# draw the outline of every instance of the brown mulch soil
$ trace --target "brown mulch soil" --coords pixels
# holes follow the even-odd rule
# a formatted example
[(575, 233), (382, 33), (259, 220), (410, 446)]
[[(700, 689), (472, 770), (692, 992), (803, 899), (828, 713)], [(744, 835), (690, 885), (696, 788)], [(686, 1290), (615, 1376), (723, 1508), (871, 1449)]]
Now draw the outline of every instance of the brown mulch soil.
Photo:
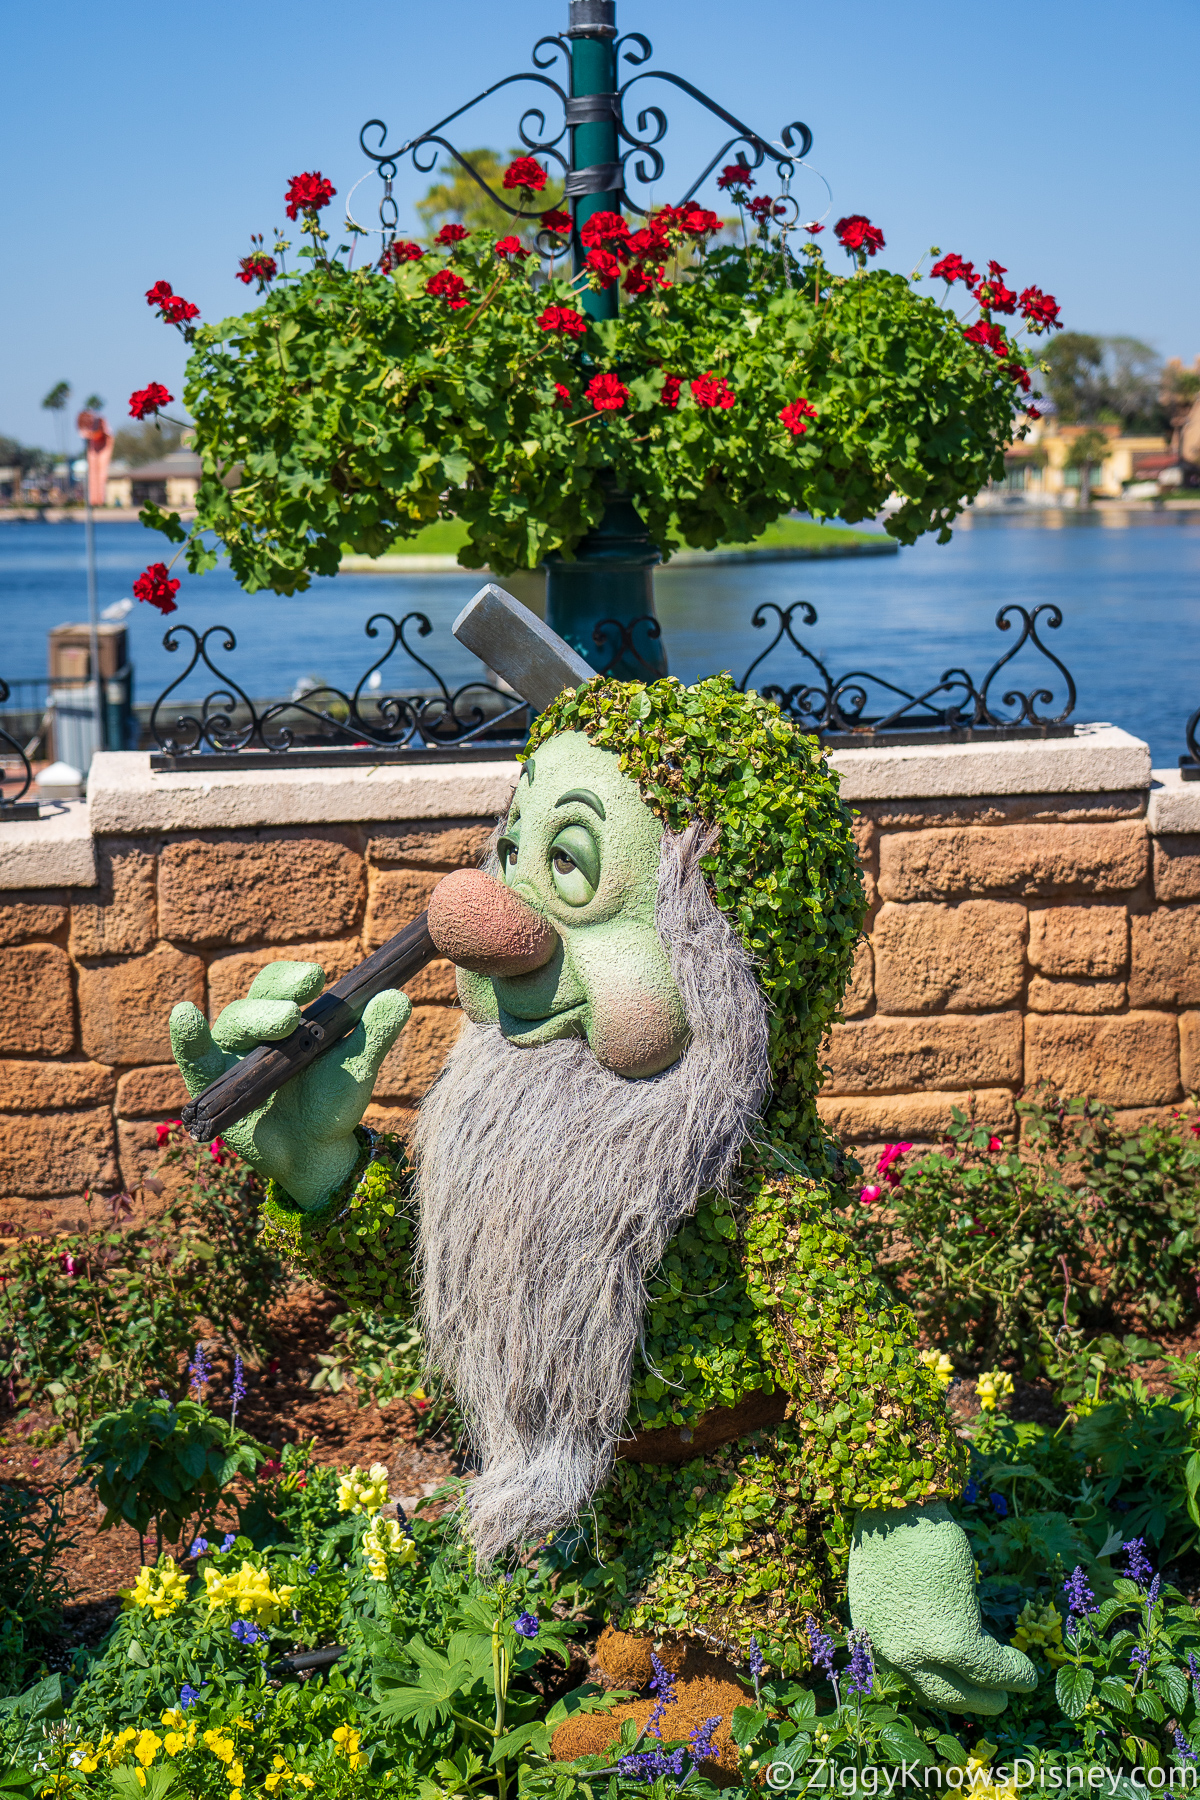
[[(317, 1356), (330, 1350), (329, 1323), (342, 1304), (311, 1286), (300, 1286), (278, 1302), (270, 1320), (275, 1353), (259, 1369), (247, 1368), (248, 1394), (239, 1411), (239, 1423), (257, 1440), (274, 1448), (315, 1440), (316, 1461), (345, 1468), (382, 1461), (388, 1468), (391, 1494), (408, 1513), (451, 1475), (462, 1471), (448, 1443), (434, 1438), (419, 1442), (416, 1408), (398, 1401), (385, 1408), (358, 1405), (352, 1390), (314, 1392), (309, 1385), (319, 1366)], [(76, 1545), (62, 1552), (57, 1564), (67, 1581), (70, 1599), (64, 1613), (66, 1643), (94, 1646), (109, 1628), (120, 1607), (119, 1590), (133, 1585), (143, 1559), (138, 1534), (123, 1524), (100, 1532), (102, 1511), (86, 1487), (67, 1487), (64, 1508)], [(49, 1492), (75, 1477), (74, 1439), (47, 1444), (56, 1434), (49, 1414), (34, 1414), (20, 1420), (0, 1415), (0, 1480)], [(228, 1374), (219, 1367), (212, 1394), (218, 1406), (229, 1390)], [(144, 1545), (148, 1561), (154, 1558), (153, 1538)]]

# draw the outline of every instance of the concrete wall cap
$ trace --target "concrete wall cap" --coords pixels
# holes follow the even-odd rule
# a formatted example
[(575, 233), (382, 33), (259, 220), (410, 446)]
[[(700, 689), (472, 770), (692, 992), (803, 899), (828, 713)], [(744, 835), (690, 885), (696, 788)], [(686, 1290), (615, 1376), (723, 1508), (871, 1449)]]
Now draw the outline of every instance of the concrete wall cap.
[(81, 801), (44, 802), (38, 820), (0, 822), (0, 890), (51, 888), (92, 888), (97, 880), (94, 847), (86, 804)]
[(309, 824), (330, 824), (437, 818), (492, 817), (507, 807), (521, 769), (516, 761), (373, 766), (228, 770), (206, 769), (200, 757), (194, 770), (152, 773), (146, 752), (105, 752), (94, 758), (89, 778), (87, 803), (93, 833), (129, 835)]
[(1175, 768), (1153, 770), (1147, 810), (1147, 828), (1151, 836), (1200, 833), (1200, 781), (1183, 781), (1181, 769)]
[(1073, 737), (1039, 738), (839, 749), (831, 750), (829, 760), (841, 777), (841, 797), (848, 802), (881, 800), (1079, 792), (1095, 793), (1148, 788), (1151, 779), (1149, 746), (1122, 729), (1103, 723), (1080, 725)]

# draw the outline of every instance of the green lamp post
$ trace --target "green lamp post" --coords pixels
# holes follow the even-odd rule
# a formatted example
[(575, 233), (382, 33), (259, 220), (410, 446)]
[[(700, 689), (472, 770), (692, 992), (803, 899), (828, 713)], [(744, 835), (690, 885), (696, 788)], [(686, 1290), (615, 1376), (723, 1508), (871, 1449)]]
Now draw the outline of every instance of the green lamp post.
[[(811, 146), (811, 132), (798, 121), (785, 126), (777, 143), (768, 141), (689, 82), (667, 71), (645, 68), (653, 48), (640, 32), (618, 39), (615, 0), (569, 0), (567, 32), (540, 39), (532, 51), (535, 71), (507, 76), (425, 132), (390, 152), (382, 148), (387, 126), (372, 119), (359, 135), (362, 149), (378, 165), (385, 189), (380, 215), (386, 238), (397, 222), (392, 183), (400, 159), (408, 155), (417, 169), (428, 173), (441, 150), (447, 151), (503, 211), (520, 220), (531, 218), (496, 191), (443, 134), (443, 129), (490, 95), (513, 83), (530, 82), (552, 90), (563, 106), (563, 124), (554, 136), (545, 136), (545, 114), (533, 106), (522, 116), (518, 131), (527, 150), (559, 163), (572, 216), (572, 256), (576, 275), (585, 267), (586, 251), (580, 235), (589, 218), (602, 211), (645, 211), (627, 192), (628, 161), (636, 155), (633, 174), (639, 182), (657, 182), (666, 167), (657, 147), (668, 127), (664, 113), (654, 105), (637, 112), (635, 132), (623, 117), (626, 93), (637, 82), (656, 79), (677, 87), (717, 117), (731, 133), (680, 199), (687, 201), (733, 149), (750, 170), (770, 160), (784, 183)], [(607, 506), (599, 525), (581, 540), (571, 560), (556, 552), (546, 558), (546, 621), (592, 665), (622, 678), (653, 678), (667, 673), (667, 658), (654, 608), (653, 570), (662, 558), (633, 504), (612, 476), (607, 483)], [(620, 292), (616, 284), (606, 289), (584, 288), (581, 297), (584, 310), (596, 320), (616, 317)], [(560, 58), (566, 62), (567, 88), (545, 73)], [(638, 70), (622, 84), (618, 69), (622, 60)], [(382, 134), (373, 150), (365, 135), (376, 128)], [(538, 136), (526, 131), (527, 122), (536, 124)]]

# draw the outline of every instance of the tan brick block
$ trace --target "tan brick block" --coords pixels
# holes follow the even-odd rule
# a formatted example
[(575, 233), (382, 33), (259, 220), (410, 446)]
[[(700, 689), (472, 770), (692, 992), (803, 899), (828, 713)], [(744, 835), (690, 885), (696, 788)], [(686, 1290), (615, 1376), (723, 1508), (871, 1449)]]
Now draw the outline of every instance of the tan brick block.
[(373, 868), (371, 872), (363, 935), (365, 943), (372, 951), (413, 922), (428, 906), (430, 894), (443, 877), (444, 871), (404, 868), (382, 870)]
[(1174, 1016), (1152, 1012), (1132, 1012), (1109, 1017), (1028, 1015), (1025, 1021), (1025, 1064), (1027, 1088), (1044, 1079), (1065, 1097), (1084, 1095), (1119, 1108), (1161, 1104), (1174, 1100), (1179, 1095), (1179, 1036)]
[(1131, 969), (1129, 985), (1130, 1005), (1135, 1007), (1196, 1005), (1200, 1000), (1200, 906), (1157, 910), (1149, 915), (1135, 915), (1131, 921)]
[(374, 1097), (377, 1102), (414, 1104), (421, 1099), (439, 1072), (462, 1027), (463, 1015), (459, 1009), (442, 1006), (418, 1006), (382, 1066), (375, 1084)]
[(376, 1131), (395, 1134), (406, 1140), (410, 1139), (417, 1117), (416, 1108), (385, 1107), (373, 1104), (366, 1109), (363, 1118), (365, 1124)]
[(0, 1193), (30, 1197), (77, 1192), (85, 1186), (111, 1189), (118, 1181), (112, 1117), (107, 1107), (88, 1110), (0, 1116)]
[(317, 828), (282, 832), (266, 837), (244, 832), (217, 840), (192, 839), (167, 845), (159, 860), (158, 897), (160, 935), (176, 941), (221, 947), (265, 941), (275, 944), (338, 938), (358, 926), (365, 885), (363, 860), (342, 833)]
[(325, 972), (326, 985), (339, 979), (364, 959), (360, 940), (355, 937), (332, 942), (315, 942), (267, 948), (217, 957), (208, 966), (209, 1017), (214, 1022), (226, 1005), (245, 996), (256, 976), (274, 961), (317, 962)]
[(1167, 835), (1153, 839), (1153, 880), (1155, 896), (1164, 902), (1200, 899), (1200, 835)]
[(26, 891), (14, 896), (0, 895), (0, 947), (18, 944), (36, 939), (49, 939), (61, 930), (67, 919), (66, 897), (58, 893)]
[(404, 991), (415, 1006), (422, 1003), (431, 1004), (457, 1004), (457, 987), (455, 965), (446, 959), (436, 958), (406, 984)]
[(169, 1063), (133, 1069), (121, 1076), (117, 1085), (116, 1110), (121, 1119), (164, 1121), (178, 1117), (189, 1096), (175, 1063)]
[(1049, 976), (1113, 976), (1125, 974), (1128, 966), (1128, 913), (1124, 906), (1094, 906), (1078, 905), (1029, 910), (1029, 961), (1034, 968)]
[(94, 958), (109, 955), (138, 954), (150, 948), (156, 940), (156, 858), (154, 852), (137, 840), (101, 840), (95, 845), (99, 887), (72, 900), (69, 947), (74, 958)]
[(1101, 979), (1050, 979), (1036, 974), (1030, 980), (1027, 997), (1028, 1011), (1040, 1013), (1098, 1014), (1118, 1011), (1126, 1004), (1127, 983)]
[(448, 821), (443, 824), (399, 824), (389, 834), (372, 837), (367, 854), (369, 863), (378, 867), (412, 864), (447, 870), (452, 868), (477, 866), (481, 860), (494, 827), (491, 821)]
[(1200, 1012), (1188, 1012), (1179, 1015), (1180, 1053), (1181, 1085), (1188, 1094), (1200, 1092)]
[(171, 1058), (167, 1019), (174, 1005), (185, 1000), (204, 1007), (204, 966), (200, 959), (166, 945), (136, 959), (105, 966), (81, 969), (78, 976), (84, 1053), (97, 1061), (113, 1064), (163, 1064)]
[(1020, 1013), (1007, 1012), (981, 1016), (939, 1015), (921, 1018), (877, 1016), (859, 1023), (832, 1026), (826, 1058), (831, 1071), (824, 1094), (886, 1094), (914, 1088), (937, 1091), (1016, 1084), (1022, 1080), (1022, 1034)]
[(75, 1046), (76, 1033), (70, 962), (65, 951), (58, 946), (37, 944), (0, 950), (0, 1053), (13, 1055), (64, 1056)]
[(874, 820), (856, 812), (853, 821), (852, 831), (857, 851), (862, 867), (868, 908), (874, 907), (877, 897), (878, 855), (879, 832)]
[(1093, 794), (1073, 793), (963, 797), (942, 796), (919, 799), (861, 801), (854, 804), (883, 831), (980, 826), (1001, 826), (1018, 823), (1101, 823), (1144, 817), (1147, 810), (1145, 790), (1127, 790)]
[(954, 1108), (973, 1116), (980, 1125), (999, 1135), (1015, 1135), (1016, 1117), (1012, 1092), (1003, 1088), (979, 1089), (974, 1095), (961, 1092), (933, 1092), (877, 1097), (819, 1095), (817, 1105), (822, 1120), (842, 1141), (859, 1144), (886, 1141), (940, 1141), (953, 1122)]
[(1146, 878), (1149, 864), (1148, 839), (1143, 822), (1106, 824), (1017, 824), (994, 830), (980, 827), (884, 834), (880, 848), (880, 891), (884, 898), (902, 902), (1006, 894), (1017, 898), (1050, 897), (1075, 893), (1119, 893), (1137, 889)]
[(1014, 903), (968, 900), (955, 907), (926, 903), (903, 905), (884, 903), (871, 930), (875, 964), (875, 995), (881, 1012), (908, 1013), (948, 1010), (958, 1012), (993, 1010), (1010, 1006), (1019, 1001), (1025, 981), (1025, 907)]
[(139, 1188), (145, 1176), (154, 1172), (162, 1155), (154, 1123), (120, 1119), (116, 1125), (121, 1186), (131, 1192)]
[(1150, 1125), (1169, 1127), (1175, 1122), (1176, 1107), (1169, 1105), (1155, 1107), (1145, 1107), (1122, 1109), (1114, 1109), (1113, 1118), (1116, 1128), (1127, 1135), (1138, 1132)]
[(857, 943), (850, 979), (842, 1004), (841, 1010), (847, 1018), (856, 1018), (867, 1012), (871, 1005), (874, 993), (873, 984), (874, 962), (870, 941), (864, 938)]
[(115, 1071), (95, 1063), (52, 1061), (7, 1061), (0, 1061), (0, 1111), (19, 1112), (51, 1112), (73, 1107), (111, 1105), (116, 1088)]

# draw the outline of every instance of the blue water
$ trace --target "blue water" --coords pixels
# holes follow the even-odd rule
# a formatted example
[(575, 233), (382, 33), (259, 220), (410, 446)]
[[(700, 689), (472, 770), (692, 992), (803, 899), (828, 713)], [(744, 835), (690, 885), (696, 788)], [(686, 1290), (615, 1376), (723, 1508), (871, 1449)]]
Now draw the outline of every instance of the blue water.
[[(1184, 746), (1184, 721), (1200, 704), (1200, 516), (1175, 514), (1108, 515), (1100, 511), (1082, 520), (1060, 514), (977, 514), (943, 547), (927, 539), (893, 557), (662, 571), (656, 596), (673, 672), (688, 680), (727, 667), (739, 678), (770, 636), (749, 622), (757, 604), (809, 601), (819, 620), (803, 637), (836, 677), (863, 667), (910, 690), (931, 687), (947, 667), (963, 665), (977, 681), (1013, 640), (995, 630), (995, 611), (1007, 602), (1058, 604), (1065, 618), (1061, 629), (1043, 634), (1078, 683), (1076, 718), (1111, 720), (1150, 742), (1156, 767), (1173, 765)], [(453, 686), (478, 674), (478, 664), (450, 638), (449, 623), (480, 583), (478, 575), (337, 576), (294, 598), (243, 594), (224, 567), (200, 578), (183, 575), (176, 622), (232, 627), (238, 648), (219, 660), (254, 697), (283, 695), (301, 678), (315, 676), (349, 689), (379, 652), (363, 634), (371, 613), (425, 612), (434, 627), (429, 639), (411, 639)], [(44, 676), (48, 627), (87, 618), (82, 524), (0, 523), (0, 677)], [(96, 529), (101, 608), (129, 594), (133, 577), (161, 551), (161, 540), (134, 524), (100, 523)], [(139, 702), (150, 700), (182, 671), (186, 652), (168, 653), (162, 642), (167, 621), (144, 605), (126, 620)], [(1049, 715), (1062, 706), (1063, 682), (1029, 647), (992, 690), (993, 705), (1009, 687), (1053, 686)], [(796, 653), (779, 651), (754, 682), (795, 682), (803, 672)], [(403, 662), (395, 653), (384, 686), (402, 692), (428, 683), (412, 665), (393, 683), (390, 670)], [(537, 581), (510, 584), (522, 597), (540, 606)], [(197, 699), (206, 689), (195, 676), (176, 697)]]

